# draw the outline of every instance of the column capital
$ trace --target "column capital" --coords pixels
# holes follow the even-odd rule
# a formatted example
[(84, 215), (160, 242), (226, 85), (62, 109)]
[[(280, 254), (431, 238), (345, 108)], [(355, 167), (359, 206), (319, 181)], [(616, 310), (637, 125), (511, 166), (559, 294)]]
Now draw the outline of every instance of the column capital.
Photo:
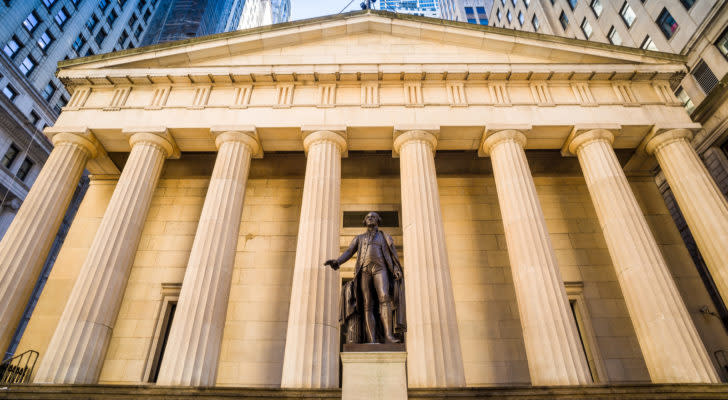
[(215, 138), (215, 143), (218, 150), (224, 142), (241, 142), (249, 147), (252, 154), (255, 158), (263, 158), (263, 152), (262, 147), (260, 144), (256, 129), (254, 126), (221, 126), (217, 127), (213, 127), (210, 131)]
[(91, 131), (86, 127), (48, 127), (44, 129), (44, 133), (51, 141), (56, 146), (64, 143), (75, 144), (87, 151), (90, 159), (96, 158), (98, 156), (105, 153), (99, 142)]
[(138, 128), (125, 129), (123, 132), (128, 138), (131, 147), (138, 143), (147, 143), (155, 145), (162, 149), (165, 153), (165, 157), (168, 158), (176, 159), (180, 157), (180, 151), (174, 139), (167, 129), (163, 127), (142, 127)]
[(421, 129), (395, 129), (393, 147), (395, 154), (399, 154), (402, 146), (411, 141), (422, 141), (428, 144), (433, 153), (437, 147), (439, 133), (437, 130)]
[(526, 135), (521, 131), (513, 129), (504, 129), (496, 132), (488, 136), (482, 143), (482, 149), (485, 154), (489, 155), (493, 148), (499, 144), (508, 141), (512, 141), (518, 144), (521, 148), (525, 148), (527, 141)]
[(310, 147), (316, 143), (326, 141), (332, 142), (337, 145), (342, 154), (347, 152), (348, 148), (347, 143), (346, 133), (345, 129), (330, 127), (329, 129), (323, 128), (316, 128), (302, 129), (303, 139), (303, 144), (305, 152), (308, 153)]
[(680, 128), (678, 129), (673, 129), (664, 131), (659, 133), (653, 137), (646, 143), (645, 150), (647, 154), (652, 155), (660, 149), (665, 146), (676, 141), (684, 140), (689, 142), (693, 137), (693, 132), (688, 129)]
[(578, 155), (578, 151), (585, 145), (595, 141), (602, 141), (606, 142), (611, 146), (613, 143), (615, 137), (613, 133), (609, 130), (605, 129), (593, 129), (575, 136), (568, 145), (568, 149), (570, 153)]

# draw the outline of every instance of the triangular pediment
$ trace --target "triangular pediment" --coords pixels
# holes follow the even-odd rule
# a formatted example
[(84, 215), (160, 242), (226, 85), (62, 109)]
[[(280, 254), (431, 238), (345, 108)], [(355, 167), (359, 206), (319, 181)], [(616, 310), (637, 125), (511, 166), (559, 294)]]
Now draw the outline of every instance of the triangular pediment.
[(681, 56), (532, 33), (374, 11), (363, 11), (210, 36), (62, 62), (60, 77), (72, 85), (73, 78), (101, 78), (96, 72), (105, 71), (106, 77), (114, 81), (115, 70), (123, 70), (134, 75), (175, 75), (175, 70), (186, 71), (186, 75), (268, 75), (300, 73), (322, 74), (373, 73), (427, 74), (429, 70), (439, 74), (459, 73), (533, 74), (537, 69), (532, 66), (548, 66), (558, 73), (609, 73), (632, 75), (641, 70), (648, 74), (677, 72), (684, 61)]

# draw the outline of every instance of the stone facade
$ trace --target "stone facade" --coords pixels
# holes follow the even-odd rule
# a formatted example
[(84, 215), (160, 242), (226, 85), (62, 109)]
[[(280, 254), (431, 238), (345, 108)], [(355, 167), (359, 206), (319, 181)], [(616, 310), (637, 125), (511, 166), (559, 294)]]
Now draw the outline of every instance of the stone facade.
[[(411, 390), (493, 386), (643, 383), (718, 383), (721, 367), (711, 356), (728, 345), (721, 323), (699, 312), (711, 302), (649, 171), (656, 166), (654, 139), (698, 129), (664, 85), (684, 69), (682, 57), (456, 23), (368, 11), (231, 34), (118, 55), (95, 57), (63, 63), (59, 75), (75, 94), (50, 134), (75, 135), (70, 127), (86, 126), (85, 139), (99, 144), (86, 167), (92, 172), (91, 184), (20, 347), (41, 352), (36, 382), (134, 385), (156, 381), (166, 331), (171, 329), (169, 346), (181, 346), (190, 356), (178, 369), (161, 362), (160, 381), (176, 384), (321, 390), (339, 387), (336, 301), (341, 280), (353, 277), (353, 261), (334, 274), (319, 263), (335, 255), (362, 229), (343, 225), (343, 211), (397, 210), (400, 224), (387, 229), (400, 251), (407, 283), (408, 325), (408, 380)], [(230, 275), (225, 262), (201, 263), (194, 252), (206, 251), (225, 261), (226, 245), (209, 247), (208, 236), (237, 224), (214, 225), (215, 216), (233, 202), (209, 209), (231, 187), (216, 164), (227, 157), (216, 138), (220, 131), (250, 137), (250, 167), (229, 176), (248, 176), (244, 194), (237, 193), (240, 220)], [(178, 320), (214, 303), (215, 330)], [(91, 271), (119, 293), (103, 293), (84, 271)], [(228, 301), (213, 300), (206, 283), (229, 291)], [(117, 90), (129, 90), (126, 102), (110, 109)], [(189, 340), (173, 339), (180, 325), (192, 332)], [(203, 365), (209, 377), (187, 378)], [(129, 193), (138, 193), (142, 200), (127, 204)], [(663, 153), (659, 163), (670, 163), (670, 153)], [(701, 196), (715, 200), (714, 192), (703, 190)], [(84, 325), (89, 333), (70, 335)], [(534, 280), (528, 270), (546, 277)], [(201, 289), (187, 290), (189, 281)]]

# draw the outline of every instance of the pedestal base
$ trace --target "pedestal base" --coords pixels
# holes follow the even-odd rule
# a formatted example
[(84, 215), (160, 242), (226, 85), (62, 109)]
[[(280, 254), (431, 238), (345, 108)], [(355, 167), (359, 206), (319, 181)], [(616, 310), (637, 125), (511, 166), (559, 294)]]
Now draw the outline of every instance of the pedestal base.
[(370, 352), (342, 352), (341, 357), (343, 369), (342, 384), (342, 400), (407, 400), (407, 379), (405, 366), (407, 353), (403, 351), (394, 352), (390, 351), (375, 351)]

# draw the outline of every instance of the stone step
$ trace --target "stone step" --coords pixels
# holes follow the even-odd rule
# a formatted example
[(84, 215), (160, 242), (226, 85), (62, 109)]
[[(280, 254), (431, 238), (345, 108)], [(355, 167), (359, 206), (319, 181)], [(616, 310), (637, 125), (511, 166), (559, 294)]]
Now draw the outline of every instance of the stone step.
[[(291, 389), (215, 387), (209, 388), (175, 388), (146, 385), (14, 385), (7, 387), (0, 387), (0, 399), (13, 399), (132, 400), (223, 400), (238, 399), (251, 400), (296, 399), (316, 400), (321, 399), (341, 399), (341, 389), (327, 389), (295, 390)], [(409, 389), (409, 400), (472, 399), (525, 400), (590, 400), (707, 399), (728, 399), (728, 384), (707, 385), (701, 384), (645, 384), (643, 385), (603, 385), (556, 387), (509, 387), (446, 389)]]

